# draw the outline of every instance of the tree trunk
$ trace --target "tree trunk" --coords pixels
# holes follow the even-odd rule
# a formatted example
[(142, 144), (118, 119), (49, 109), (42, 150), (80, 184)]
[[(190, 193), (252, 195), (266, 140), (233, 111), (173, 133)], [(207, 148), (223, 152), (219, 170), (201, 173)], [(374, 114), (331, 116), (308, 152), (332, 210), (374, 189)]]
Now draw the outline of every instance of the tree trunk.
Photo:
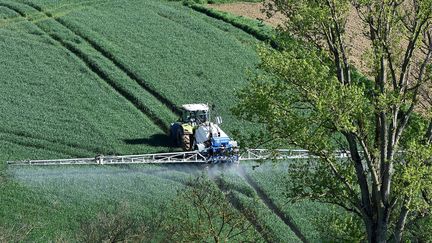
[(388, 223), (388, 219), (384, 218), (383, 218), (381, 222), (379, 223), (379, 227), (378, 227), (376, 232), (377, 234), (377, 241), (375, 242), (384, 243), (387, 241), (387, 235)]
[(402, 236), (404, 229), (406, 221), (408, 215), (409, 209), (405, 207), (403, 207), (402, 210), (398, 223), (397, 223), (394, 235), (394, 241), (397, 243), (401, 242), (402, 240)]
[(364, 221), (366, 225), (366, 229), (369, 243), (385, 243), (387, 240), (387, 228), (388, 222), (381, 222), (381, 225), (377, 224), (377, 222), (373, 222), (373, 220), (365, 219), (364, 220)]
[(363, 219), (365, 223), (366, 227), (366, 231), (368, 238), (368, 242), (373, 243), (371, 242), (376, 242), (376, 239), (375, 232), (374, 228), (376, 228), (372, 220), (370, 220), (368, 216), (363, 215)]

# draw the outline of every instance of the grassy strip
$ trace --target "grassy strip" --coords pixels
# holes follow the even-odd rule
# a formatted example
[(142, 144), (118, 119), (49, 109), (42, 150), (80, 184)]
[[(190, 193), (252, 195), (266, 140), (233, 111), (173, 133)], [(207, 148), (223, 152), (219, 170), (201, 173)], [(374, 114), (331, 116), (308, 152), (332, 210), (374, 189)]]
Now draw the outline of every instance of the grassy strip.
[[(38, 141), (40, 141), (44, 143), (58, 146), (67, 147), (71, 149), (75, 149), (80, 152), (80, 156), (87, 154), (93, 155), (105, 152), (98, 147), (94, 146), (88, 146), (66, 142), (53, 138), (46, 137), (40, 136), (36, 136), (32, 134), (25, 131), (19, 131), (6, 129), (2, 126), (0, 129), (0, 134), (5, 134), (20, 138)], [(85, 152), (83, 154), (83, 151), (87, 151)], [(67, 153), (65, 154), (69, 154), (71, 153)]]
[(189, 2), (185, 2), (184, 4), (197, 11), (205, 14), (213, 18), (221, 20), (230, 24), (250, 34), (259, 40), (264, 41), (269, 41), (271, 45), (277, 46), (276, 42), (272, 39), (274, 39), (275, 32), (273, 28), (265, 24), (261, 21), (255, 20), (241, 16), (239, 16), (229, 13), (213, 9), (202, 5)]
[[(94, 38), (95, 33), (84, 33), (83, 29), (76, 26), (68, 23), (60, 18), (56, 18), (51, 12), (44, 12), (43, 8), (33, 3), (24, 3), (33, 8), (56, 22), (60, 25), (67, 29), (75, 35), (83, 40), (94, 49), (111, 62), (119, 69), (126, 74), (128, 78), (134, 81), (152, 96), (159, 101), (165, 105), (175, 113), (180, 115), (180, 110), (176, 107), (174, 103), (169, 100), (165, 97), (161, 95), (144, 80), (132, 71), (124, 64), (120, 61), (111, 53), (106, 48), (99, 44), (106, 42), (101, 38)], [(160, 125), (165, 123), (155, 114), (152, 114), (152, 112), (149, 108), (139, 104), (136, 104), (137, 108), (150, 117), (154, 120), (156, 124), (160, 126), (164, 131), (168, 128)], [(114, 82), (112, 85), (121, 94), (126, 97), (134, 103), (135, 97), (129, 97), (128, 92), (115, 87), (116, 85)], [(60, 38), (56, 41), (58, 41), (68, 49), (75, 49), (64, 42)], [(75, 54), (77, 54), (77, 56), (81, 56), (79, 50), (76, 50)], [(107, 76), (101, 72), (99, 76)], [(99, 67), (95, 69), (99, 74)], [(83, 56), (83, 60), (87, 57)]]
[(14, 19), (18, 17), (19, 17), (19, 15), (7, 8), (2, 6), (0, 6), (0, 23), (4, 22), (5, 20)]
[[(175, 114), (180, 115), (182, 111), (176, 105), (176, 104), (160, 93), (145, 80), (127, 67), (124, 63), (111, 53), (106, 46), (106, 41), (99, 37), (95, 35), (95, 33), (86, 32), (85, 29), (79, 27), (59, 18), (55, 18), (56, 21), (64, 26), (88, 42), (92, 47), (98, 51), (105, 57), (111, 61), (131, 79), (135, 81), (144, 89), (162, 103)], [(47, 14), (50, 16), (52, 14)]]

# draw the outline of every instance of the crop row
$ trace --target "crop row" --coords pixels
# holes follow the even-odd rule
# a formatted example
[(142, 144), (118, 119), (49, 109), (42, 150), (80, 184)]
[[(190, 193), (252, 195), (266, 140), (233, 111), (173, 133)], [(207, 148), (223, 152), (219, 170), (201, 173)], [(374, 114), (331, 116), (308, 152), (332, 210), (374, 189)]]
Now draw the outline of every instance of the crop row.
[[(33, 138), (24, 134), (20, 133), (8, 132), (0, 132), (0, 136), (1, 140), (6, 142), (13, 143), (25, 147), (30, 147), (46, 151), (54, 152), (60, 154), (64, 157), (79, 157), (84, 155), (91, 156), (103, 152), (98, 150), (92, 151), (88, 148), (80, 148), (76, 146), (69, 146), (66, 144), (56, 143), (56, 142), (41, 138)], [(45, 158), (49, 158), (49, 156), (45, 156)]]

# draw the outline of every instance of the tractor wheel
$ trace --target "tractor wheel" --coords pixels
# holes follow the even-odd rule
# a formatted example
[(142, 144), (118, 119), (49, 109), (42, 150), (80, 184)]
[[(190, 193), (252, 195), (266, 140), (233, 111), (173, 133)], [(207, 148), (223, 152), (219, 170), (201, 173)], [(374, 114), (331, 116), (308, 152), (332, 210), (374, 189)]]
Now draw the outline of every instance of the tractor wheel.
[(183, 136), (184, 136), (182, 131), (181, 129), (177, 129), (176, 134), (175, 145), (178, 147), (182, 147), (183, 145)]
[(184, 151), (190, 151), (192, 146), (191, 135), (187, 134), (182, 136), (182, 147)]
[(169, 134), (171, 142), (172, 142), (173, 146), (177, 147), (181, 147), (182, 141), (182, 135), (183, 135), (182, 131), (183, 131), (180, 125), (176, 123), (175, 122), (170, 128)]

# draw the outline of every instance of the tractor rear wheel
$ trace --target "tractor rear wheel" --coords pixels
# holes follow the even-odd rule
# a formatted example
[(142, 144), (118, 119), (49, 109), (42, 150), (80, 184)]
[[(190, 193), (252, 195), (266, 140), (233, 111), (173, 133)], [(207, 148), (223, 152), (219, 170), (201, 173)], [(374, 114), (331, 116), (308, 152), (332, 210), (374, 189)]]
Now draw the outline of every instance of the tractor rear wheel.
[(192, 146), (192, 140), (191, 138), (192, 136), (188, 134), (186, 134), (182, 136), (182, 147), (184, 151), (190, 151)]

